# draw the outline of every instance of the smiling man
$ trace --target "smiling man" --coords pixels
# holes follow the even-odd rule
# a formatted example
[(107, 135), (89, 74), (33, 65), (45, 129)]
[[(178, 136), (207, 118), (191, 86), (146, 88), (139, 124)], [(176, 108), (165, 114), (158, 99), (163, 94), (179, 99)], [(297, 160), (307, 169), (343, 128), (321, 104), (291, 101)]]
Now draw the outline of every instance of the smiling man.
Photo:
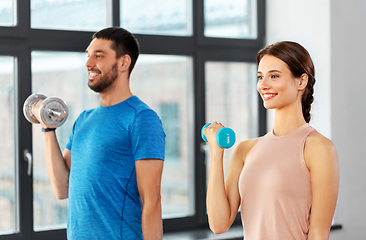
[(150, 239), (162, 239), (162, 224), (160, 191), (165, 147), (165, 134), (160, 120), (156, 113), (131, 92), (129, 84), (129, 78), (139, 54), (138, 42), (132, 34), (119, 27), (111, 27), (95, 33), (91, 42), (86, 51), (88, 58), (86, 65), (88, 72), (88, 86), (100, 95), (100, 107), (82, 112), (74, 124), (72, 133), (62, 155), (55, 134), (52, 130), (45, 131), (47, 168), (55, 194), (59, 199), (69, 198), (67, 235), (69, 240), (80, 239), (121, 239), (125, 240)]

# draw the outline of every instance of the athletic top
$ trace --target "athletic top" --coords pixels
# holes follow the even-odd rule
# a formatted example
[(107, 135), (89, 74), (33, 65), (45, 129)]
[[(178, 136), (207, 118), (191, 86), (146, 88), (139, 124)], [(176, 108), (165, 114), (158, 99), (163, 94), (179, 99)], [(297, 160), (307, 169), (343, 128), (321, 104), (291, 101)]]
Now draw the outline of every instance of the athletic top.
[(239, 188), (241, 199), (241, 215), (245, 240), (306, 240), (308, 234), (310, 222), (310, 213), (312, 201), (312, 195), (310, 177), (310, 173), (305, 163), (303, 154), (306, 139), (311, 133), (315, 131), (310, 125), (304, 124), (288, 135), (282, 136), (275, 136), (272, 131), (268, 133), (258, 141), (248, 154), (239, 181)]
[(135, 96), (134, 96), (118, 104), (108, 107), (99, 106), (98, 108), (82, 112), (74, 124), (73, 131), (65, 148), (71, 150), (71, 170), (69, 180), (69, 198), (67, 236), (69, 240), (115, 239), (132, 240), (143, 239), (141, 225), (141, 203), (136, 181), (135, 161), (143, 159), (164, 159), (165, 143), (165, 136), (160, 119), (155, 112)]

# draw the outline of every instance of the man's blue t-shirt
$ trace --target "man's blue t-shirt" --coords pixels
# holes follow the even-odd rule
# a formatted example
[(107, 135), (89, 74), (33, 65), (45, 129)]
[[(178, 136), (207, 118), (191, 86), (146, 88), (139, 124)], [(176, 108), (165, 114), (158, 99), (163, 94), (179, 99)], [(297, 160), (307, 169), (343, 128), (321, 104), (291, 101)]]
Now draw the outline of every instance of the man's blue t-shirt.
[(141, 218), (141, 203), (136, 181), (135, 161), (145, 159), (164, 159), (165, 145), (165, 134), (160, 120), (156, 113), (152, 110), (137, 97), (134, 96), (118, 104), (108, 107), (102, 107), (82, 112), (74, 124), (72, 133), (66, 146), (71, 152), (71, 170), (69, 180), (69, 200), (67, 236), (69, 240), (115, 239), (132, 240), (142, 239)]

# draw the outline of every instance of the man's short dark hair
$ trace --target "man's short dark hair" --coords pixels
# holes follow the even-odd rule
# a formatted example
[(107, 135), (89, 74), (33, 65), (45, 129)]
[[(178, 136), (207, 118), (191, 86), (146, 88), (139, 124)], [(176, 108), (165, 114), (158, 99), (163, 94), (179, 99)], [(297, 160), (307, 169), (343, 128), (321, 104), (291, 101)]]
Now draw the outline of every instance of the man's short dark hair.
[(136, 62), (139, 55), (139, 45), (137, 40), (133, 34), (126, 30), (120, 27), (110, 27), (101, 30), (93, 34), (92, 39), (98, 39), (111, 40), (113, 43), (112, 48), (116, 53), (116, 59), (126, 54), (130, 56), (131, 62), (129, 69), (129, 74), (131, 74)]

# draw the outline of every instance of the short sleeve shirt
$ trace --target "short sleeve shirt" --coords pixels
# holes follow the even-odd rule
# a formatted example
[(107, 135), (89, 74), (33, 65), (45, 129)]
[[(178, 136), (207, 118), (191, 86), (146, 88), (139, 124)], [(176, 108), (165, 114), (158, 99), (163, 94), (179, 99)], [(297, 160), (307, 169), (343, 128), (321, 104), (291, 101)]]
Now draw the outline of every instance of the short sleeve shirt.
[(71, 168), (69, 182), (69, 202), (67, 235), (69, 240), (94, 239), (116, 239), (131, 240), (142, 239), (141, 220), (141, 203), (136, 181), (135, 161), (146, 159), (159, 159), (164, 160), (165, 148), (165, 135), (161, 121), (156, 113), (137, 97), (134, 96), (118, 104), (108, 107), (99, 106), (98, 108), (82, 112), (74, 124), (72, 133), (66, 146), (71, 152)]

